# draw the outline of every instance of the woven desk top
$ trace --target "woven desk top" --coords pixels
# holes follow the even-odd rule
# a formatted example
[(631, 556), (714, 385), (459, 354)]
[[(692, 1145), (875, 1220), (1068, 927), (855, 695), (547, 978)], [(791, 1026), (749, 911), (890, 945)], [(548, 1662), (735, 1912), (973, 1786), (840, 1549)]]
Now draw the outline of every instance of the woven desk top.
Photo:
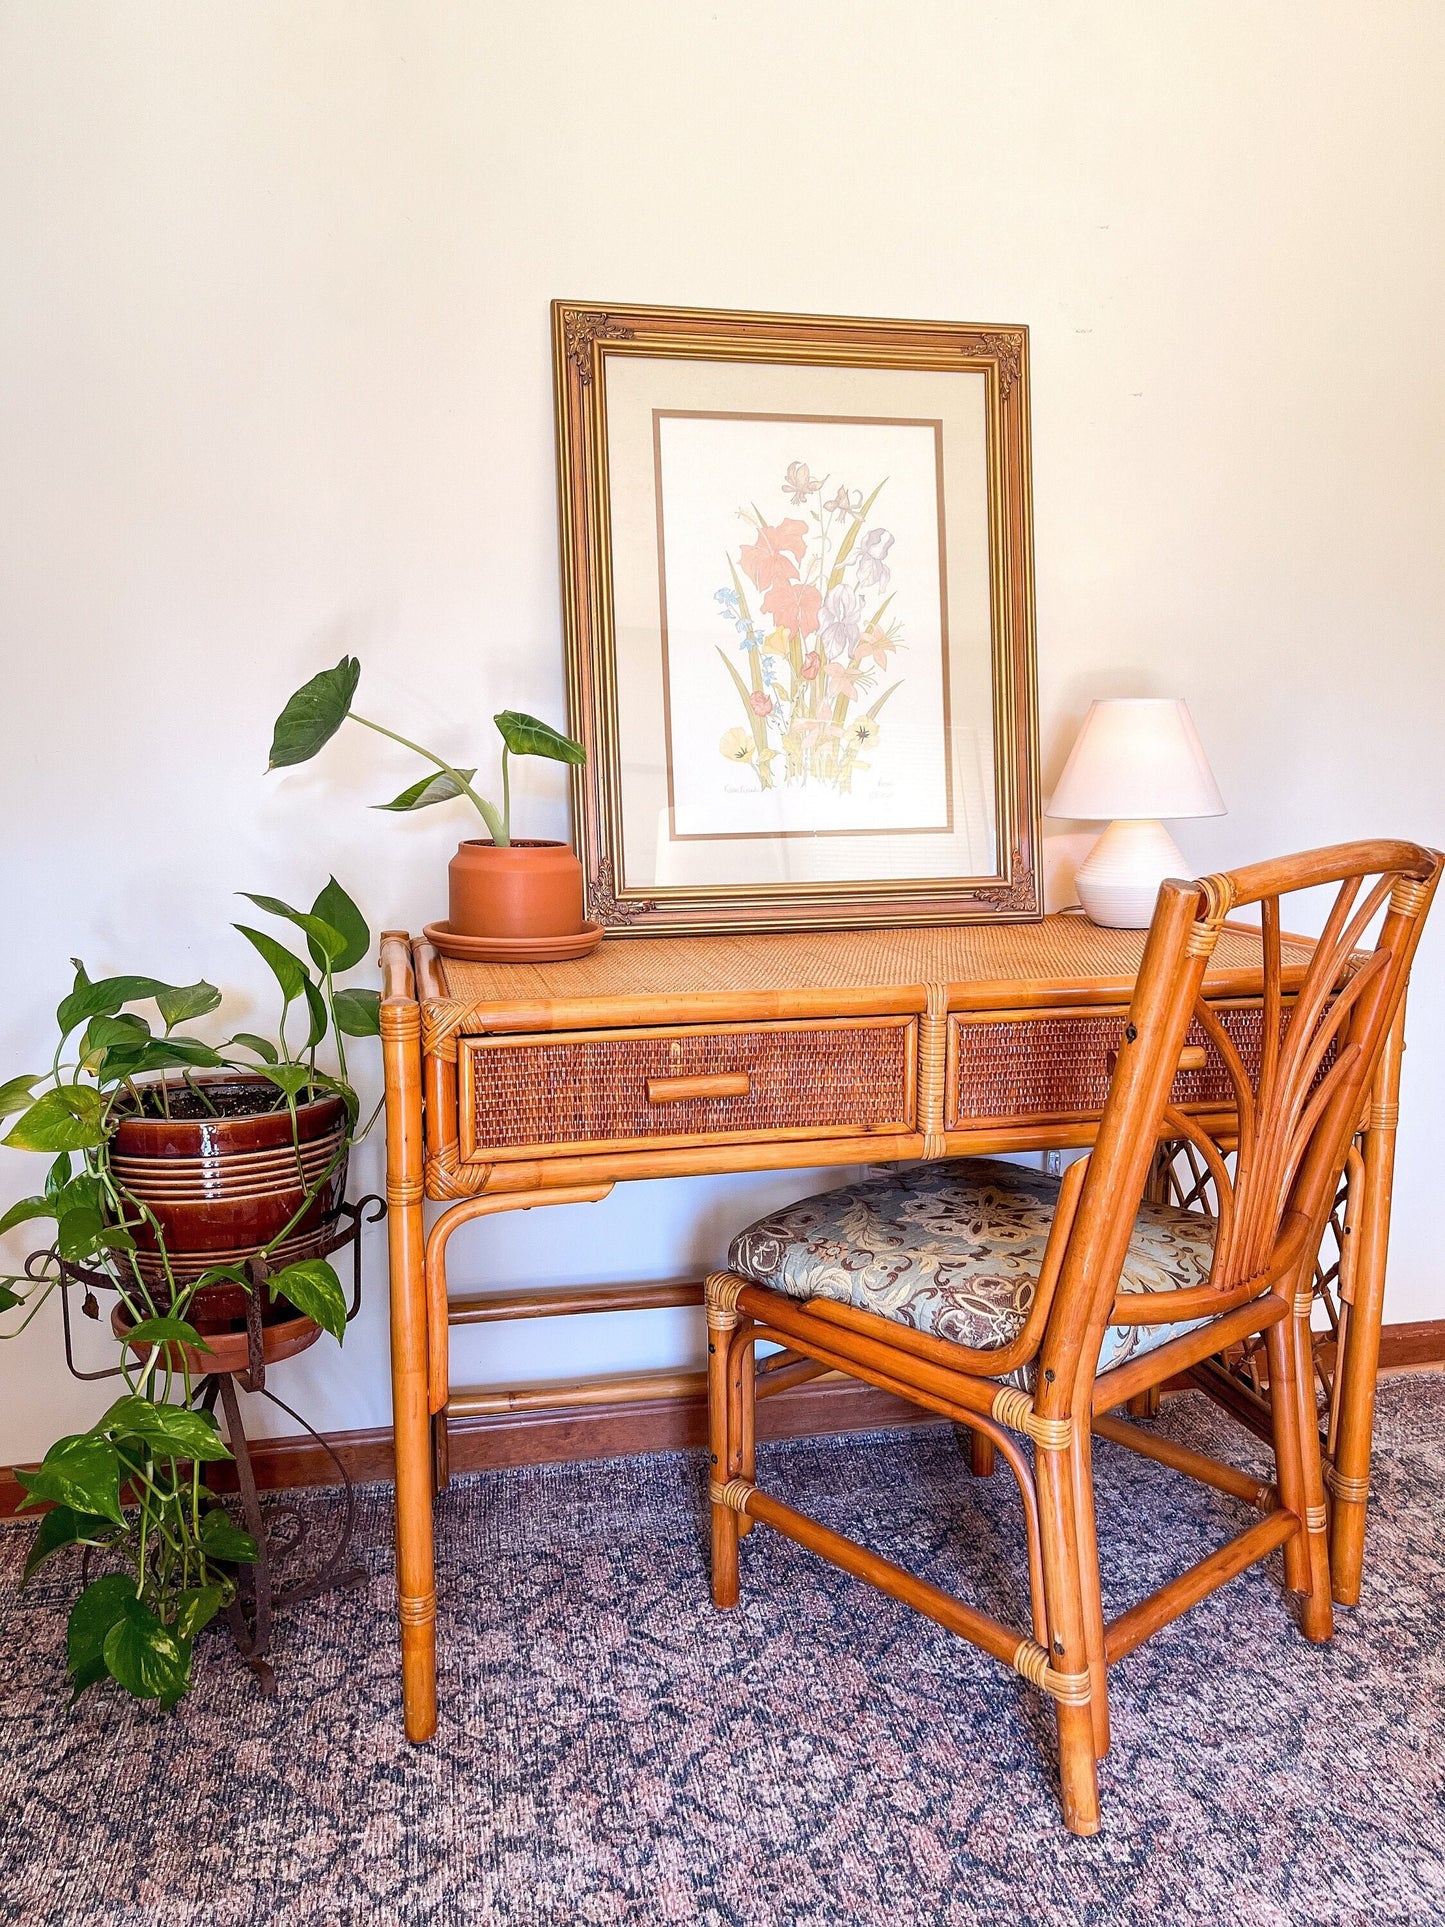
[[(552, 964), (485, 964), (436, 958), (432, 981), (444, 986), (444, 1001), (452, 1006), (531, 1008), (577, 1006), (614, 999), (724, 999), (838, 990), (855, 992), (909, 985), (944, 984), (955, 987), (1016, 985), (1026, 1001), (1048, 988), (1075, 986), (1125, 995), (1137, 972), (1146, 932), (1107, 930), (1076, 914), (1054, 914), (1035, 924), (992, 924), (914, 929), (607, 939), (586, 959)], [(1217, 946), (1208, 971), (1222, 995), (1257, 984), (1261, 967), (1259, 938), (1246, 928), (1227, 928)], [(1308, 960), (1309, 943), (1285, 939), (1282, 962), (1300, 967)]]

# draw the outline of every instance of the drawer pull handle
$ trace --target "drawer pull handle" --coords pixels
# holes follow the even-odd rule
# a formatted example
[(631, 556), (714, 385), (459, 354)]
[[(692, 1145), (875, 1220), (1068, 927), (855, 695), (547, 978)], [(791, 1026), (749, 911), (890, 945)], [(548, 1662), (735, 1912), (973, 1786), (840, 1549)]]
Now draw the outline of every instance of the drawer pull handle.
[(694, 1076), (650, 1077), (646, 1080), (648, 1101), (656, 1105), (698, 1099), (746, 1096), (750, 1094), (750, 1073), (743, 1071)]

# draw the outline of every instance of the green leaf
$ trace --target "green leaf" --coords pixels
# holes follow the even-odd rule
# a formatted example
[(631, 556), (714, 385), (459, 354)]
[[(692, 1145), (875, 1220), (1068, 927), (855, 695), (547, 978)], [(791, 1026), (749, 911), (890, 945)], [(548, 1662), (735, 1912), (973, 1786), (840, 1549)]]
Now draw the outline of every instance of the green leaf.
[(318, 1259), (306, 1259), (294, 1263), (271, 1275), (268, 1280), (272, 1298), (284, 1297), (300, 1311), (341, 1341), (344, 1337), (347, 1314), (346, 1299), (336, 1273), (328, 1262)]
[(56, 1552), (71, 1544), (102, 1544), (112, 1535), (112, 1523), (100, 1516), (78, 1511), (67, 1505), (56, 1505), (42, 1517), (26, 1558), (21, 1585), (25, 1585), (40, 1566)]
[(19, 1224), (41, 1217), (52, 1217), (56, 1215), (56, 1206), (52, 1199), (42, 1196), (34, 1196), (16, 1201), (0, 1218), (0, 1235)]
[(120, 1615), (105, 1635), (102, 1648), (106, 1669), (118, 1683), (139, 1699), (163, 1698), (172, 1704), (189, 1686), (190, 1642), (179, 1639), (129, 1590)]
[(209, 1013), (218, 1007), (222, 1000), (222, 994), (216, 987), (203, 980), (192, 985), (165, 990), (157, 993), (155, 1000), (161, 1016), (168, 1030), (179, 1024)]
[(157, 1345), (178, 1342), (203, 1352), (209, 1352), (213, 1349), (202, 1335), (188, 1322), (173, 1315), (144, 1318), (126, 1333), (127, 1344), (146, 1343)]
[(121, 1227), (106, 1224), (97, 1210), (83, 1203), (76, 1208), (66, 1210), (59, 1220), (57, 1234), (57, 1245), (60, 1257), (68, 1263), (80, 1264), (103, 1249), (134, 1250), (135, 1242), (130, 1232)]
[(99, 1077), (108, 1083), (174, 1068), (220, 1068), (224, 1061), (213, 1047), (191, 1039), (179, 1038), (154, 1038), (137, 1050), (114, 1048), (107, 1051), (99, 1067)]
[(101, 1124), (102, 1100), (99, 1092), (87, 1086), (66, 1085), (46, 1092), (17, 1121), (3, 1141), (5, 1145), (19, 1149), (49, 1152), (74, 1151), (95, 1147), (104, 1142), (105, 1134)]
[(98, 1015), (90, 1020), (79, 1049), (82, 1056), (89, 1056), (92, 1052), (113, 1047), (128, 1048), (141, 1048), (151, 1037), (150, 1025), (142, 1018), (132, 1013), (123, 1013), (118, 1015)]
[(279, 1060), (279, 1054), (273, 1042), (257, 1034), (242, 1032), (235, 1035), (229, 1042), (243, 1045), (255, 1052), (265, 1062), (275, 1065)]
[[(357, 905), (332, 876), (312, 904), (311, 914), (323, 920), (340, 934), (343, 940), (343, 949), (331, 960), (332, 971), (338, 975), (353, 968), (365, 958), (370, 948), (370, 930)], [(314, 963), (320, 968), (324, 967), (324, 954), (308, 938), (308, 946)]]
[(375, 989), (353, 988), (337, 992), (333, 1001), (338, 1028), (347, 1036), (363, 1036), (379, 1034), (379, 1016), (380, 994)]
[(259, 1557), (259, 1547), (251, 1535), (235, 1525), (223, 1508), (217, 1507), (203, 1514), (199, 1535), (201, 1547), (207, 1558), (229, 1563), (244, 1564), (255, 1563)]
[(69, 1616), (67, 1631), (67, 1667), (76, 1699), (90, 1685), (105, 1677), (107, 1672), (104, 1656), (104, 1640), (125, 1613), (126, 1601), (135, 1599), (135, 1583), (126, 1573), (111, 1573), (91, 1583), (77, 1598)]
[(307, 1066), (291, 1063), (279, 1063), (275, 1065), (262, 1065), (257, 1067), (258, 1073), (282, 1091), (293, 1102), (313, 1081), (311, 1073)]
[(317, 1069), (312, 1079), (313, 1093), (328, 1092), (340, 1098), (346, 1106), (350, 1127), (354, 1129), (359, 1117), (360, 1101), (353, 1087), (344, 1080)]
[(221, 1067), (224, 1061), (213, 1047), (194, 1039), (169, 1037), (155, 1040), (149, 1049), (157, 1061), (166, 1060), (168, 1065), (211, 1068)]
[(309, 976), (304, 980), (303, 988), (309, 1013), (309, 1025), (308, 1034), (304, 1048), (313, 1051), (325, 1036), (329, 1025), (329, 1014), (325, 1000), (318, 987)]
[[(447, 772), (438, 771), (411, 784), (388, 803), (372, 806), (377, 809), (394, 812), (408, 812), (453, 800), (464, 793), (453, 775)], [(458, 768), (457, 773), (465, 783), (471, 784), (476, 774), (475, 768)]]
[(308, 979), (308, 972), (299, 959), (271, 936), (250, 927), (237, 924), (233, 926), (250, 941), (270, 967), (277, 979), (287, 1006), (303, 995), (303, 985)]
[(57, 1218), (80, 1207), (88, 1207), (103, 1216), (107, 1201), (107, 1195), (101, 1179), (88, 1173), (82, 1173), (64, 1185), (55, 1196)]
[(139, 1440), (164, 1456), (197, 1461), (228, 1459), (232, 1456), (220, 1434), (215, 1417), (207, 1411), (157, 1403), (132, 1393), (116, 1401), (99, 1422), (96, 1430), (116, 1433), (122, 1438)]
[(345, 719), (362, 673), (359, 659), (345, 655), (334, 669), (318, 673), (291, 696), (275, 723), (268, 767), (274, 769), (303, 763), (313, 757), (335, 733)]
[(77, 972), (73, 989), (57, 1008), (57, 1021), (63, 1037), (88, 1018), (99, 1015), (113, 1015), (127, 1003), (153, 998), (173, 987), (156, 978), (134, 975), (123, 975), (94, 982), (90, 980), (81, 959), (71, 959)]
[(0, 1119), (29, 1107), (31, 1101), (30, 1094), (33, 1087), (40, 1079), (36, 1076), (21, 1075), (12, 1078), (0, 1085)]
[(58, 1198), (66, 1185), (71, 1181), (72, 1169), (72, 1161), (69, 1153), (60, 1153), (53, 1161), (47, 1172), (44, 1188), (47, 1198)]
[(94, 1431), (64, 1437), (51, 1446), (40, 1467), (31, 1472), (16, 1468), (14, 1476), (27, 1495), (21, 1506), (48, 1501), (123, 1524), (119, 1498), (119, 1461), (112, 1442)]
[(0, 1283), (0, 1313), (6, 1312), (23, 1304), (25, 1300), (21, 1297), (7, 1284)]
[[(297, 911), (276, 898), (249, 892), (239, 892), (266, 912), (292, 922), (306, 934), (314, 956), (317, 948), (333, 959), (340, 956), (346, 947), (346, 941), (341, 932), (322, 917), (312, 913)], [(324, 962), (318, 957), (318, 967), (324, 968)]]
[(538, 756), (573, 765), (585, 764), (586, 753), (581, 745), (538, 719), (525, 713), (506, 710), (495, 715), (493, 719), (507, 747), (513, 754)]
[(189, 1588), (176, 1596), (177, 1613), (173, 1629), (178, 1638), (188, 1644), (206, 1626), (227, 1603), (227, 1588), (216, 1583), (203, 1586)]

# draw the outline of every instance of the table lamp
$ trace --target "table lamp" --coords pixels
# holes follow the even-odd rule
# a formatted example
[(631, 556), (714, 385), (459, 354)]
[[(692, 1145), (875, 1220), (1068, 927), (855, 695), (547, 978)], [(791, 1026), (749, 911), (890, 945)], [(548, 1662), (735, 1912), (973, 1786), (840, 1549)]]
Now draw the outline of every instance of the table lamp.
[(1192, 874), (1161, 819), (1223, 815), (1225, 807), (1184, 699), (1106, 699), (1093, 702), (1047, 809), (1053, 818), (1112, 819), (1076, 873), (1075, 881), (1082, 907), (1093, 922), (1107, 927), (1137, 929), (1150, 924), (1160, 883), (1167, 877)]

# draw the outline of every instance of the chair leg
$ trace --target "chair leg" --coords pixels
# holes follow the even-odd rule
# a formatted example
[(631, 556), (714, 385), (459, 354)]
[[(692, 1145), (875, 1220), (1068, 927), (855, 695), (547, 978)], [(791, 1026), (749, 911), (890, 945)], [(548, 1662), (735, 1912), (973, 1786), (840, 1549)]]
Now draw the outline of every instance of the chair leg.
[[(1075, 1675), (1089, 1671), (1071, 1455), (1057, 1450), (1039, 1450), (1035, 1457), (1051, 1667), (1058, 1671)], [(1063, 1812), (1067, 1828), (1077, 1835), (1093, 1835), (1101, 1827), (1092, 1692), (1089, 1702), (1081, 1705), (1056, 1703)]]
[(1092, 1693), (1090, 1706), (1095, 1755), (1099, 1760), (1107, 1756), (1111, 1743), (1104, 1619), (1100, 1585), (1095, 1512), (1092, 1479), (1091, 1435), (1079, 1428), (1071, 1452), (1071, 1472), (1085, 1638)]
[(972, 1431), (970, 1435), (969, 1458), (971, 1474), (976, 1477), (986, 1477), (995, 1473), (996, 1457), (994, 1443), (982, 1432)]
[(1301, 1611), (1301, 1628), (1307, 1638), (1317, 1642), (1327, 1641), (1333, 1634), (1333, 1606), (1328, 1541), (1328, 1515), (1325, 1502), (1318, 1414), (1315, 1406), (1312, 1343), (1308, 1317), (1298, 1313), (1285, 1322), (1292, 1341), (1295, 1375), (1302, 1493), (1304, 1508), (1307, 1583)]
[(1308, 1557), (1303, 1531), (1305, 1509), (1299, 1436), (1299, 1407), (1296, 1393), (1293, 1350), (1285, 1320), (1268, 1328), (1265, 1337), (1269, 1376), (1269, 1391), (1277, 1483), (1282, 1506), (1301, 1520), (1301, 1532), (1284, 1543), (1283, 1556), (1286, 1589), (1301, 1594), (1308, 1590)]
[[(730, 1422), (732, 1404), (729, 1380), (729, 1340), (738, 1320), (735, 1312), (708, 1303), (708, 1372), (710, 1483), (721, 1488), (733, 1475), (733, 1446)], [(720, 1609), (735, 1607), (739, 1597), (738, 1512), (714, 1499), (711, 1505), (711, 1572), (713, 1605)]]
[[(730, 1466), (727, 1477), (738, 1476), (750, 1484), (756, 1483), (756, 1348), (734, 1340), (729, 1348), (733, 1359), (729, 1389), (731, 1408), (729, 1419), (729, 1435), (736, 1462)], [(747, 1536), (755, 1522), (746, 1515), (736, 1515), (738, 1538)], [(740, 1318), (738, 1328), (741, 1333), (756, 1321)]]
[(1312, 1378), (1306, 1377), (1308, 1337), (1299, 1331), (1305, 1320), (1294, 1314), (1269, 1329), (1266, 1336), (1270, 1378), (1270, 1400), (1281, 1503), (1301, 1520), (1301, 1531), (1283, 1545), (1286, 1587), (1302, 1597), (1300, 1628), (1313, 1642), (1327, 1640), (1333, 1631), (1323, 1486)]

